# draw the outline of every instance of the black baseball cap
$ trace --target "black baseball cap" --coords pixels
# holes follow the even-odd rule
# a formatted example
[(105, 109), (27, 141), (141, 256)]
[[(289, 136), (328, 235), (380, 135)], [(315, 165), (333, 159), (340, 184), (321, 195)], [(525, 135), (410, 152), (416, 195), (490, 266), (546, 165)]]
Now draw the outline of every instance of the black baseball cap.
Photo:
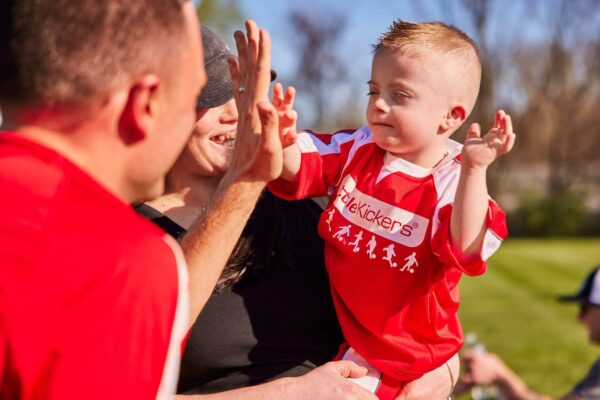
[(560, 301), (567, 302), (576, 302), (582, 304), (600, 305), (600, 266), (598, 266), (589, 273), (583, 281), (578, 292), (574, 294), (561, 296), (557, 299)]
[[(207, 76), (207, 83), (200, 94), (197, 99), (197, 108), (214, 108), (226, 103), (233, 98), (233, 84), (228, 63), (228, 58), (235, 58), (226, 44), (212, 31), (204, 25), (201, 25), (201, 31), (204, 53), (204, 59)], [(275, 70), (271, 70), (271, 82), (276, 78)]]

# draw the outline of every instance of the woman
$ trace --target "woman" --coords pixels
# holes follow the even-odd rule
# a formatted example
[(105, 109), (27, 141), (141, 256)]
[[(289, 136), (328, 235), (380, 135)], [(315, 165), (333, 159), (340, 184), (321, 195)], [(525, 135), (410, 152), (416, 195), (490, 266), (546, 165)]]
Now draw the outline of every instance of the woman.
[[(375, 398), (351, 382), (343, 379), (345, 364), (330, 363), (317, 367), (334, 358), (342, 339), (330, 296), (322, 255), (322, 242), (315, 231), (321, 209), (311, 200), (287, 202), (265, 192), (259, 201), (218, 282), (215, 291), (191, 329), (182, 361), (178, 392), (188, 394), (209, 394), (215, 398), (316, 398), (365, 398)], [(191, 139), (167, 177), (166, 192), (163, 196), (142, 206), (137, 209), (172, 235), (181, 238), (211, 198), (228, 166), (232, 154), (238, 116), (228, 64), (236, 61), (221, 40), (204, 26), (202, 31), (208, 82), (198, 101), (197, 122)], [(429, 386), (422, 399), (442, 398), (452, 389), (446, 366), (407, 389), (408, 395)]]

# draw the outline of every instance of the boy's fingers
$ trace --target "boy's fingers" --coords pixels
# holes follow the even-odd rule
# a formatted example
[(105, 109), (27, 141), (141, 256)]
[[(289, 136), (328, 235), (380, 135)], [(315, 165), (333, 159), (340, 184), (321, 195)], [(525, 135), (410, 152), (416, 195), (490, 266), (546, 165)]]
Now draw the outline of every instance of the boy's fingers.
[(275, 107), (281, 107), (282, 104), (284, 100), (283, 93), (283, 88), (281, 83), (277, 82), (273, 87), (273, 100), (272, 102)]
[(478, 123), (474, 123), (470, 125), (466, 138), (466, 140), (478, 138), (480, 138), (481, 134), (480, 132), (481, 130), (480, 126)]
[(291, 124), (296, 122), (297, 120), (297, 112), (294, 110), (287, 110), (284, 115), (286, 120), (286, 122), (288, 122)]
[(504, 110), (498, 110), (495, 114), (493, 127), (496, 128), (500, 128), (502, 125), (502, 121), (505, 114)]
[(514, 133), (510, 133), (512, 134), (507, 135), (507, 139), (505, 144), (504, 147), (504, 152), (506, 153), (511, 151), (513, 147), (515, 142), (516, 136)]
[(294, 102), (295, 98), (295, 88), (291, 86), (288, 86), (285, 92), (285, 96), (283, 101), (285, 105), (285, 109), (290, 111), (293, 107)]
[(512, 122), (510, 115), (506, 114), (503, 119), (502, 124), (503, 129), (505, 134), (510, 135), (513, 133), (513, 129)]

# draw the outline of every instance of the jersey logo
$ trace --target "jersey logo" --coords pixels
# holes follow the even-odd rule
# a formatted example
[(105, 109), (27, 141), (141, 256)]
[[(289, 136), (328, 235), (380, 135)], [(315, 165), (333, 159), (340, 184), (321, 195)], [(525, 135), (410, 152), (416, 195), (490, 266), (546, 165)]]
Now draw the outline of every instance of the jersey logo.
[[(419, 246), (423, 241), (429, 223), (429, 219), (384, 202), (362, 192), (356, 188), (356, 181), (350, 176), (346, 176), (342, 182), (336, 196), (334, 207), (350, 222), (360, 227), (397, 243), (413, 248)], [(333, 235), (342, 241), (342, 236), (349, 236), (349, 228), (348, 231), (337, 232)], [(389, 253), (393, 252), (393, 248), (388, 250)]]

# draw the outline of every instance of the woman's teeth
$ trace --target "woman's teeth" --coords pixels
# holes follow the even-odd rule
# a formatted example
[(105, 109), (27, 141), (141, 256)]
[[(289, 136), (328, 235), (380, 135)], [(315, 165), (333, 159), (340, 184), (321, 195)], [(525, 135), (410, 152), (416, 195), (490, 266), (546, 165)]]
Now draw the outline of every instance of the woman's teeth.
[(230, 134), (221, 134), (213, 137), (210, 140), (220, 145), (229, 146), (233, 146), (236, 137)]

